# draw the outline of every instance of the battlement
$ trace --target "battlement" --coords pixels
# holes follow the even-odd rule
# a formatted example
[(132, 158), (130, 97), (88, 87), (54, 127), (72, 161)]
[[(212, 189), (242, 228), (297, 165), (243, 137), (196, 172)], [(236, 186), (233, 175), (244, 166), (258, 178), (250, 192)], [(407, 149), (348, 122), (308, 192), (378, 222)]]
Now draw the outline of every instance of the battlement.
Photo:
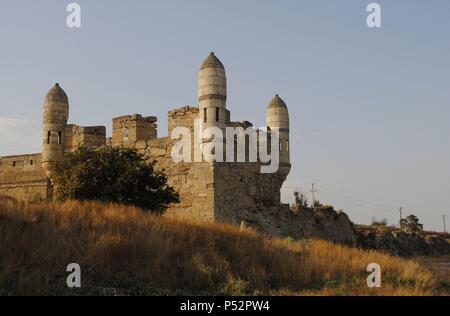
[(168, 112), (168, 117), (179, 116), (185, 116), (190, 113), (193, 114), (198, 114), (199, 110), (198, 107), (185, 106), (183, 107), (177, 108), (172, 110)]
[(128, 115), (117, 117), (113, 119), (113, 132), (111, 140), (111, 145), (115, 146), (119, 146), (132, 147), (136, 142), (141, 141), (146, 141), (158, 138), (157, 137), (157, 118), (153, 116), (144, 117), (138, 113), (133, 115)]
[(157, 122), (157, 118), (154, 116), (143, 117), (141, 114), (134, 114), (132, 115), (126, 115), (113, 118), (113, 125), (114, 123), (125, 122), (132, 122), (130, 121), (142, 122), (155, 123)]
[(103, 126), (94, 126), (84, 127), (72, 124), (66, 126), (65, 131), (65, 137), (64, 142), (65, 152), (70, 152), (75, 150), (80, 147), (97, 148), (106, 145), (106, 128)]
[(238, 127), (242, 127), (242, 128), (246, 129), (250, 127), (253, 127), (253, 124), (251, 122), (247, 121), (242, 121), (240, 122), (230, 122), (229, 125), (230, 127), (234, 127), (234, 128)]
[(194, 124), (194, 120), (199, 118), (199, 108), (195, 107), (185, 106), (168, 112), (168, 135), (170, 136), (173, 130), (177, 127), (186, 127), (193, 130)]

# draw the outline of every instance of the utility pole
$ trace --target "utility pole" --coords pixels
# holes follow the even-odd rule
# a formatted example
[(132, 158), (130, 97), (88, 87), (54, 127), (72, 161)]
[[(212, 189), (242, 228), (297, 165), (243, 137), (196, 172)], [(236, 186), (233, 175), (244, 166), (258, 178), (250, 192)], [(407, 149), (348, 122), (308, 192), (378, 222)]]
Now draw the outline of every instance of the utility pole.
[(399, 224), (400, 228), (402, 228), (403, 211), (403, 207), (400, 207), (399, 211), (400, 215), (400, 219)]
[(312, 207), (314, 208), (316, 204), (315, 194), (317, 191), (314, 186), (314, 183), (312, 183), (312, 189), (310, 191), (312, 194)]
[(444, 229), (444, 233), (447, 233), (446, 228), (446, 217), (444, 213), (443, 218), (443, 223)]

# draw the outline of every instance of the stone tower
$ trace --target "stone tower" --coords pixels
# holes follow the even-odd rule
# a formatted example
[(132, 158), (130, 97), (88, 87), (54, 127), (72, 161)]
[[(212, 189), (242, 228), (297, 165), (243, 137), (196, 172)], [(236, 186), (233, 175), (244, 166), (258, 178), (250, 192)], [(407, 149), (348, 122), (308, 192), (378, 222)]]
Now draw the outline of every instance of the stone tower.
[(277, 95), (270, 101), (267, 111), (267, 127), (271, 130), (275, 128), (279, 128), (280, 157), (279, 155), (280, 163), (279, 169), (277, 173), (282, 177), (284, 182), (290, 171), (291, 166), (290, 162), (289, 141), (289, 115), (287, 106), (285, 102)]
[(48, 178), (52, 179), (54, 172), (55, 163), (63, 157), (64, 153), (64, 146), (65, 128), (67, 124), (69, 113), (69, 104), (67, 96), (58, 83), (48, 92), (44, 102), (43, 127), (43, 148), (41, 164)]
[[(199, 73), (198, 95), (199, 101), (199, 115), (201, 122), (202, 131), (206, 128), (215, 127), (221, 128), (225, 136), (225, 129), (230, 116), (229, 111), (226, 110), (227, 88), (227, 81), (224, 67), (221, 61), (211, 52), (210, 54), (201, 65)], [(202, 132), (202, 144), (212, 141), (210, 135), (206, 135)], [(223, 144), (223, 140), (215, 139)]]

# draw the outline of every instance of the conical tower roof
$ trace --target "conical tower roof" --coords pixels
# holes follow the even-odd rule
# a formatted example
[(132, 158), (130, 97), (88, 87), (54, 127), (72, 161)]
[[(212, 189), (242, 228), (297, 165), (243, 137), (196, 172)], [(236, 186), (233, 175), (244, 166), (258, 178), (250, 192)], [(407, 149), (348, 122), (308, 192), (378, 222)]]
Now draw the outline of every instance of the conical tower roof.
[(55, 102), (59, 102), (68, 103), (68, 99), (67, 95), (57, 82), (51, 90), (47, 93), (45, 100), (46, 102), (50, 101)]
[(269, 104), (268, 108), (278, 108), (276, 107), (283, 108), (287, 108), (287, 106), (285, 102), (280, 98), (278, 94), (274, 96), (274, 97)]
[(215, 56), (214, 52), (211, 52), (207, 58), (205, 59), (200, 68), (201, 69), (212, 67), (215, 68), (219, 68), (224, 69), (224, 66), (222, 62)]

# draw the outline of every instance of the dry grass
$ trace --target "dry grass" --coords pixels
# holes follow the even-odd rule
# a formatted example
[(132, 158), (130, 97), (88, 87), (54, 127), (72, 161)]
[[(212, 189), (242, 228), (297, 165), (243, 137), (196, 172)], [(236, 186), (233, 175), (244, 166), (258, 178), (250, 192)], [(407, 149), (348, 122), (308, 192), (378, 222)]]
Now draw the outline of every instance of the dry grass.
[[(296, 242), (292, 240), (270, 239), (249, 230), (242, 231), (234, 226), (215, 224), (203, 224), (199, 225), (144, 213), (136, 208), (90, 202), (71, 202), (60, 205), (37, 205), (26, 208), (23, 204), (5, 200), (0, 202), (0, 294), (26, 294), (51, 295), (68, 294), (171, 295), (182, 294), (203, 295), (367, 295), (433, 295), (434, 282), (432, 275), (421, 268), (419, 264), (379, 253), (350, 248), (323, 241)], [(66, 289), (66, 266), (74, 261), (82, 266), (82, 288), (76, 290)], [(381, 264), (383, 283), (381, 289), (370, 289), (366, 287), (367, 265), (373, 262)]]
[(420, 257), (416, 258), (417, 261), (434, 275), (437, 281), (438, 286), (440, 289), (440, 295), (450, 296), (450, 255), (445, 256), (437, 257)]

